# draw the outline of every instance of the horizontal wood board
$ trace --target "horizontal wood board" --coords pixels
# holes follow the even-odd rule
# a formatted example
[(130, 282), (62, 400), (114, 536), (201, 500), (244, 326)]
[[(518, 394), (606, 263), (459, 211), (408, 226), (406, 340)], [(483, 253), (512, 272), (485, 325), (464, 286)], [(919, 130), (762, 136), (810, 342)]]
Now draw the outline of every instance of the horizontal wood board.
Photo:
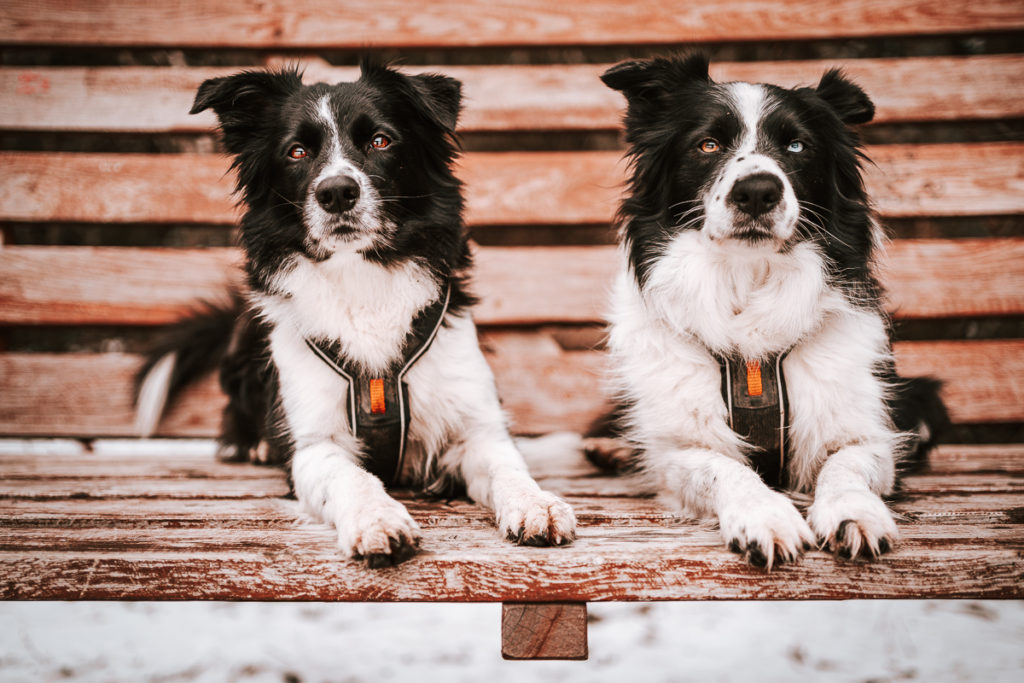
[[(227, 159), (218, 155), (188, 154), (123, 154), (0, 152), (0, 220), (27, 222), (147, 223), (220, 225), (235, 224), (239, 215), (232, 194), (234, 183)], [(466, 184), (467, 222), (473, 226), (520, 225), (606, 224), (612, 221), (621, 195), (627, 166), (619, 152), (588, 151), (584, 152), (474, 152), (461, 159), (458, 175)], [(1024, 213), (1024, 143), (987, 143), (871, 146), (867, 153), (874, 162), (865, 167), (867, 186), (877, 209), (883, 217), (986, 216)]]
[[(198, 300), (222, 301), (230, 285), (241, 283), (240, 254), (232, 248), (176, 249), (171, 248), (10, 246), (0, 249), (0, 324), (107, 324), (152, 325), (174, 322), (193, 310)], [(902, 319), (1019, 314), (1024, 311), (1024, 238), (895, 240), (888, 245), (877, 270), (888, 291), (887, 308)], [(477, 249), (473, 285), (482, 301), (473, 314), (480, 324), (536, 324), (550, 322), (590, 323), (603, 320), (620, 258), (612, 246), (484, 247)]]
[(662, 0), (624, 3), (607, 0), (567, 0), (556, 5), (540, 0), (518, 0), (496, 3), (467, 3), (454, 0), (381, 0), (369, 4), (355, 0), (308, 0), (300, 5), (282, 0), (231, 0), (215, 3), (184, 0), (145, 4), (128, 0), (83, 0), (70, 4), (56, 0), (10, 0), (0, 10), (0, 44), (19, 45), (146, 46), (268, 48), (477, 47), (571, 45), (784, 40), (1006, 31), (1024, 27), (1024, 14), (1015, 0), (977, 0), (968, 3), (937, 0), (784, 0), (725, 0), (713, 4)]
[[(199, 133), (211, 130), (217, 122), (212, 112), (188, 115), (198, 86), (206, 79), (235, 73), (239, 68), (171, 67), (63, 67), (0, 67), (0, 129), (31, 131), (74, 131), (132, 133)], [(876, 106), (875, 123), (891, 123), (1018, 118), (1024, 116), (1024, 57), (1017, 55), (988, 55), (968, 57), (940, 57), (712, 63), (711, 75), (715, 80), (765, 82), (789, 87), (815, 85), (826, 69), (840, 66), (868, 92)], [(547, 65), (428, 66), (403, 68), (409, 73), (444, 73), (462, 81), (465, 104), (459, 127), (462, 132), (589, 130), (618, 130), (625, 103), (622, 95), (604, 86), (599, 77), (610, 65), (557, 64)], [(360, 74), (356, 67), (332, 67), (314, 57), (300, 60), (306, 83), (352, 81)], [(296, 62), (270, 59), (267, 65), (273, 67)]]
[[(0, 354), (0, 433), (9, 435), (87, 437), (134, 436), (131, 381), (140, 357), (128, 354), (7, 354)], [(542, 335), (490, 332), (483, 339), (514, 432), (534, 434), (565, 430), (582, 431), (606, 409), (602, 381), (604, 359), (598, 351), (564, 351)], [(986, 341), (908, 342), (896, 344), (897, 368), (904, 376), (932, 375), (945, 381), (943, 396), (956, 423), (988, 423), (1024, 421), (1024, 392), (1016, 378), (1024, 375), (1024, 340), (990, 340)], [(212, 377), (188, 390), (162, 423), (157, 434), (168, 436), (216, 436), (225, 399)]]

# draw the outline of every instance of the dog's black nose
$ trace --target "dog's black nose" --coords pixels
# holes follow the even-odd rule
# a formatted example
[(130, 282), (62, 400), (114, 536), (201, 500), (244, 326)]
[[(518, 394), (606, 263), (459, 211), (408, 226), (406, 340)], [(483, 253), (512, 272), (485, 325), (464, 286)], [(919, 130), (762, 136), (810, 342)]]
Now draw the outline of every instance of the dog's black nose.
[(753, 217), (758, 217), (772, 210), (779, 202), (782, 196), (783, 188), (781, 181), (774, 175), (768, 174), (757, 174), (740, 179), (735, 183), (729, 196), (730, 201), (741, 211)]
[(333, 176), (320, 182), (315, 191), (316, 200), (325, 211), (336, 214), (342, 213), (351, 209), (358, 201), (360, 194), (359, 184), (355, 179), (349, 176)]

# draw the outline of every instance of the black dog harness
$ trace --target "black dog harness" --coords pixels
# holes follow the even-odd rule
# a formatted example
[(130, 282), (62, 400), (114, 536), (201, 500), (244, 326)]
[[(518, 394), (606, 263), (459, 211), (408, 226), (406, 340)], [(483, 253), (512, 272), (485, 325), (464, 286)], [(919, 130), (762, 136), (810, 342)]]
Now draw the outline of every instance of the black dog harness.
[(787, 352), (768, 357), (765, 361), (747, 361), (735, 356), (731, 357), (716, 356), (721, 368), (722, 382), (722, 394), (728, 409), (730, 427), (754, 447), (750, 453), (752, 465), (768, 486), (779, 487), (784, 485), (786, 442), (786, 433), (788, 426), (788, 399), (782, 365)]
[(363, 442), (365, 456), (364, 465), (388, 487), (397, 481), (402, 468), (410, 419), (408, 388), (404, 381), (405, 374), (426, 352), (440, 328), (450, 301), (451, 285), (449, 281), (442, 297), (425, 308), (415, 318), (403, 343), (401, 355), (380, 375), (367, 374), (349, 359), (342, 356), (338, 341), (326, 342), (306, 338), (306, 343), (330, 368), (348, 382), (346, 409), (352, 434)]

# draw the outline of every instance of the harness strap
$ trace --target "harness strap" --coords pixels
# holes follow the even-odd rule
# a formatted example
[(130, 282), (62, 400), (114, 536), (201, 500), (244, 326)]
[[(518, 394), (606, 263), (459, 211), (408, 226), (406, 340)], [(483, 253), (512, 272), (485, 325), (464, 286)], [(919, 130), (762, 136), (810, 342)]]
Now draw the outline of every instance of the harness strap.
[(358, 365), (342, 355), (340, 342), (306, 338), (306, 344), (327, 366), (347, 381), (346, 412), (351, 433), (363, 443), (363, 465), (389, 487), (397, 482), (402, 469), (410, 420), (408, 388), (404, 380), (406, 373), (427, 351), (441, 326), (450, 301), (452, 285), (448, 280), (442, 296), (417, 314), (403, 343), (400, 355), (383, 373), (367, 374)]
[(788, 351), (765, 359), (748, 361), (737, 357), (718, 357), (722, 376), (722, 394), (728, 409), (730, 427), (753, 447), (750, 453), (752, 466), (769, 486), (782, 487), (785, 483), (786, 432), (788, 427), (788, 400), (782, 363)]

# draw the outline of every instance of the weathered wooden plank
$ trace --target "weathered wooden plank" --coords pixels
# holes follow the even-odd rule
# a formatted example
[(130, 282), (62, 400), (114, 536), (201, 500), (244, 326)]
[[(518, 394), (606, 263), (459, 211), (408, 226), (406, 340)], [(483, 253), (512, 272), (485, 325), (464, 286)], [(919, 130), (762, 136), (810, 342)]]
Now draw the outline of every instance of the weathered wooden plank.
[[(188, 547), (129, 552), (119, 549), (80, 551), (0, 551), (0, 599), (218, 599), (364, 601), (498, 601), (502, 602), (715, 599), (781, 599), (934, 598), (1024, 598), (1024, 563), (1019, 532), (998, 543), (921, 543), (906, 538), (882, 561), (870, 564), (839, 562), (821, 552), (810, 552), (799, 564), (776, 568), (771, 574), (747, 566), (708, 535), (708, 545), (695, 547), (680, 542), (690, 534), (676, 533), (657, 540), (639, 536), (634, 544), (594, 548), (583, 538), (571, 547), (550, 549), (513, 548), (493, 534), (493, 552), (458, 549), (459, 532), (446, 552), (427, 551), (433, 538), (427, 529), (423, 553), (396, 568), (374, 571), (344, 560), (331, 548), (328, 531), (295, 530), (287, 535), (288, 547), (280, 550), (212, 547), (202, 552)], [(595, 531), (595, 539), (607, 538), (603, 528)]]
[[(212, 112), (188, 115), (198, 85), (205, 79), (234, 73), (235, 69), (164, 67), (0, 67), (0, 130), (174, 133), (210, 131), (216, 123)], [(970, 57), (830, 60), (712, 64), (712, 77), (720, 81), (743, 80), (792, 86), (815, 84), (825, 70), (840, 64), (871, 96), (877, 107), (876, 123), (1024, 117), (1024, 58), (1018, 55), (986, 55)], [(463, 81), (466, 106), (459, 125), (462, 132), (488, 132), (518, 130), (613, 130), (620, 126), (623, 98), (603, 85), (598, 78), (610, 65), (559, 65), (511, 65), (412, 67), (407, 72), (442, 72)], [(355, 67), (331, 67), (316, 59), (305, 64), (305, 83), (351, 81), (359, 76)]]
[(383, 0), (369, 5), (353, 0), (310, 0), (300, 6), (282, 1), (233, 0), (213, 4), (184, 0), (162, 3), (140, 3), (129, 0), (87, 0), (69, 4), (55, 0), (6, 2), (0, 15), (0, 42), (13, 45), (150, 46), (274, 48), (319, 48), (529, 46), (653, 43), (670, 44), (729, 40), (773, 40), (1002, 31), (1024, 28), (1019, 5), (1012, 0), (980, 0), (970, 3), (950, 3), (937, 0), (832, 0), (787, 0), (783, 5), (765, 0), (726, 0), (713, 6), (657, 0), (626, 4), (610, 1), (571, 0), (555, 5), (536, 0), (495, 3), (467, 3), (454, 0)]
[[(234, 181), (225, 159), (217, 155), (185, 154), (124, 154), (1, 152), (0, 157), (0, 219), (18, 221), (234, 224), (239, 214), (231, 195)], [(611, 222), (620, 197), (625, 166), (619, 152), (478, 152), (465, 155), (459, 172), (467, 187), (467, 220), (472, 226), (598, 224)], [(885, 217), (998, 215), (1024, 213), (1024, 146), (1019, 143), (948, 144), (874, 146), (867, 151), (876, 164), (866, 167), (867, 183), (877, 209)]]
[[(275, 468), (221, 461), (211, 455), (196, 453), (183, 453), (171, 455), (146, 453), (146, 441), (139, 441), (138, 452), (119, 454), (36, 455), (32, 453), (0, 454), (0, 471), (5, 479), (36, 479), (59, 478), (104, 479), (115, 473), (117, 477), (208, 479), (256, 479), (277, 478), (279, 474)], [(914, 482), (918, 476), (974, 475), (991, 476), (1005, 473), (1024, 474), (1024, 444), (981, 445), (967, 444), (940, 445), (928, 457), (929, 466), (918, 474), (911, 475)], [(540, 480), (580, 477), (596, 478), (601, 472), (578, 453), (570, 449), (568, 441), (563, 453), (529, 455), (529, 440), (526, 440), (528, 464), (534, 477)]]
[[(241, 559), (259, 555), (308, 553), (323, 558), (339, 556), (335, 531), (326, 525), (295, 521), (290, 528), (153, 527), (94, 527), (85, 525), (0, 527), (0, 557), (4, 553), (43, 553), (56, 550), (65, 553), (122, 555), (169, 554), (201, 555), (218, 552)], [(694, 553), (718, 549), (723, 543), (719, 532), (693, 522), (629, 519), (627, 524), (605, 525), (585, 518), (580, 521), (575, 542), (566, 548), (555, 548), (544, 558), (545, 562), (562, 553), (580, 559), (589, 553), (591, 557), (610, 557), (622, 562), (631, 556), (643, 561), (645, 557), (685, 548)], [(913, 523), (900, 526), (900, 545), (904, 556), (970, 548), (982, 553), (993, 550), (1024, 549), (1024, 524), (943, 524)], [(468, 558), (501, 562), (517, 554), (517, 546), (503, 538), (494, 524), (477, 517), (463, 518), (455, 513), (450, 523), (435, 525), (428, 520), (416, 517), (423, 534), (421, 550), (437, 557)]]
[[(133, 436), (133, 422), (130, 382), (140, 359), (128, 354), (1, 354), (0, 363), (0, 434), (33, 436)], [(539, 358), (526, 347), (496, 344), (488, 354), (506, 410), (511, 414), (516, 432), (531, 434), (562, 430), (583, 431), (605, 408), (601, 384), (602, 357), (598, 352), (565, 351)], [(944, 396), (956, 423), (1010, 422), (1024, 420), (1024, 391), (1014, 379), (1024, 373), (1024, 340), (991, 340), (964, 342), (909, 342), (896, 344), (899, 371), (906, 375), (932, 375), (945, 381)], [(188, 390), (163, 421), (157, 434), (168, 436), (212, 436), (217, 433), (223, 398), (212, 378)]]
[(928, 471), (936, 473), (969, 472), (1018, 472), (1024, 469), (1024, 445), (1016, 444), (951, 444), (940, 446), (930, 453)]
[[(194, 309), (199, 299), (223, 300), (230, 283), (241, 283), (240, 254), (229, 248), (193, 249), (156, 248), (11, 246), (0, 249), (0, 324), (105, 324), (148, 325), (173, 323)], [(1024, 312), (1024, 240), (1016, 238), (948, 240), (896, 240), (889, 245), (879, 265), (880, 276), (888, 291), (887, 307), (896, 317), (905, 319), (1017, 314)], [(488, 325), (601, 322), (619, 262), (615, 247), (485, 247), (476, 249), (475, 287), (482, 301), (473, 314), (478, 323)]]
[(502, 608), (502, 657), (507, 660), (538, 659), (583, 660), (588, 659), (587, 620), (587, 603), (503, 603)]
[(945, 382), (943, 394), (954, 422), (1010, 422), (1024, 420), (1024, 387), (1014, 379), (1024, 373), (1024, 340), (1002, 340), (981, 342), (961, 341), (931, 342), (905, 342), (896, 344), (897, 369), (902, 376), (916, 376), (931, 375)]
[[(292, 529), (298, 514), (294, 505), (279, 498), (123, 498), (4, 498), (0, 504), (2, 511), (0, 526), (13, 529), (26, 527), (153, 528)], [(928, 493), (908, 491), (892, 505), (902, 520), (932, 525), (1021, 524), (1024, 520), (1024, 507), (1019, 494), (943, 491)], [(630, 526), (639, 523), (678, 525), (680, 518), (664, 505), (649, 497), (599, 496), (577, 496), (561, 491), (542, 480), (542, 485), (565, 498), (573, 507), (579, 520), (587, 525)], [(462, 499), (442, 502), (419, 498), (409, 492), (397, 491), (396, 495), (420, 523), (430, 527), (493, 528), (493, 517), (487, 510)]]

